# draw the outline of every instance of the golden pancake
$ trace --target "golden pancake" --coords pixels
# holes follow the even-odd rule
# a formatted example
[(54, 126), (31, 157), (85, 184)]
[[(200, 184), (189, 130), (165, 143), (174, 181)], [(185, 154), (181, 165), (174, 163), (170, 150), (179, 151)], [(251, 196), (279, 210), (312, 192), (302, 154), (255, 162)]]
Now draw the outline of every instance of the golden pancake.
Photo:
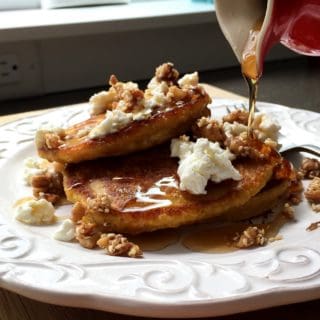
[[(134, 121), (117, 131), (97, 138), (89, 138), (88, 135), (91, 130), (105, 118), (105, 114), (94, 116), (65, 130), (63, 137), (53, 136), (54, 140), (61, 139), (58, 144), (48, 142), (48, 136), (50, 139), (50, 133), (42, 130), (38, 131), (36, 137), (36, 145), (39, 156), (50, 161), (55, 161), (65, 163), (77, 163), (82, 161), (95, 159), (103, 157), (123, 155), (155, 146), (182, 134), (189, 129), (196, 119), (209, 113), (207, 106), (210, 101), (209, 96), (202, 90), (198, 88), (189, 89), (190, 93), (190, 100), (173, 102), (168, 111), (161, 111), (156, 113), (147, 119)], [(86, 132), (87, 134), (79, 137), (78, 132)]]
[[(141, 152), (121, 157), (107, 158), (67, 165), (64, 172), (64, 187), (68, 200), (74, 203), (80, 202), (86, 211), (81, 220), (82, 225), (94, 225), (97, 232), (119, 232), (133, 234), (165, 228), (172, 228), (187, 224), (199, 222), (219, 216), (245, 204), (262, 189), (272, 177), (276, 166), (281, 162), (280, 156), (276, 153), (264, 160), (256, 160), (244, 158), (237, 159), (233, 164), (243, 177), (240, 181), (226, 180), (220, 183), (208, 182), (206, 195), (193, 195), (178, 188), (179, 180), (177, 174), (178, 160), (169, 156), (170, 147), (166, 144), (158, 147)], [(94, 207), (88, 203), (95, 203)]]
[(226, 211), (220, 216), (221, 220), (226, 221), (238, 221), (252, 218), (261, 215), (266, 212), (278, 205), (287, 193), (290, 182), (289, 180), (283, 180), (275, 181), (273, 180), (268, 183), (268, 185), (264, 188), (256, 195), (243, 205), (239, 207), (232, 208)]

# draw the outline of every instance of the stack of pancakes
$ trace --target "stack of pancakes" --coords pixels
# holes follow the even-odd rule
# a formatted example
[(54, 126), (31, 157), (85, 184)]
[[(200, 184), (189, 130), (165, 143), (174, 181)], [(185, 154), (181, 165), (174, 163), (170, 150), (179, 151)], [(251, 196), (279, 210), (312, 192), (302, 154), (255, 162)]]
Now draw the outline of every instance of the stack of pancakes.
[(116, 132), (94, 139), (78, 137), (74, 133), (93, 127), (102, 120), (103, 115), (98, 115), (66, 129), (65, 137), (72, 137), (59, 146), (49, 148), (44, 145), (38, 145), (38, 152), (41, 157), (65, 164), (63, 172), (64, 188), (68, 200), (82, 206), (82, 214), (77, 214), (72, 218), (85, 229), (93, 226), (96, 233), (112, 232), (134, 234), (168, 228), (175, 228), (183, 225), (202, 222), (212, 219), (233, 220), (240, 220), (259, 215), (271, 209), (287, 194), (292, 178), (292, 168), (276, 151), (262, 143), (256, 145), (268, 150), (268, 154), (264, 157), (254, 159), (246, 157), (238, 157), (232, 162), (243, 178), (239, 181), (227, 180), (217, 183), (209, 182), (206, 188), (207, 194), (197, 195), (179, 189), (179, 178), (177, 174), (178, 159), (170, 156), (170, 140), (188, 132), (197, 119), (208, 114), (207, 106), (210, 102), (209, 96), (202, 90), (194, 90), (191, 98), (178, 104), (169, 110), (158, 113), (145, 120), (134, 121)]

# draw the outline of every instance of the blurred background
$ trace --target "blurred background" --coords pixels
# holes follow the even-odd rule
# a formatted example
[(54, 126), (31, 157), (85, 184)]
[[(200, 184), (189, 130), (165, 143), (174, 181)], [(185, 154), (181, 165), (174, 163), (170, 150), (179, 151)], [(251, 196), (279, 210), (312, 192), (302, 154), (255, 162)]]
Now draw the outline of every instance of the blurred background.
[[(92, 94), (106, 87), (110, 74), (116, 74), (119, 79), (124, 81), (131, 80), (138, 81), (142, 86), (152, 77), (155, 67), (163, 62), (172, 61), (181, 73), (199, 70), (202, 81), (245, 95), (247, 89), (241, 75), (239, 66), (232, 51), (221, 32), (215, 15), (214, 1), (210, 0), (38, 0), (0, 0), (0, 113), (5, 114), (51, 107), (87, 101)], [(261, 82), (259, 99), (299, 107), (314, 108), (320, 101), (318, 86), (320, 78), (320, 70), (319, 59), (314, 58), (300, 57), (281, 46), (276, 46), (268, 56), (264, 75)], [(295, 88), (305, 88), (308, 99), (308, 106), (303, 106), (307, 99)]]

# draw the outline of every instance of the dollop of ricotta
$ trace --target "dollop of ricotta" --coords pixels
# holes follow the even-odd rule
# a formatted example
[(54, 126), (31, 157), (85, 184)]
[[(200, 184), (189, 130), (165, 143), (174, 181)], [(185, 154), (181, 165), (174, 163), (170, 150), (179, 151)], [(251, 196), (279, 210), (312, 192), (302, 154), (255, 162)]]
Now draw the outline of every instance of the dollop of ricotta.
[(224, 122), (223, 125), (223, 129), (227, 138), (235, 137), (236, 136), (240, 136), (242, 133), (247, 132), (248, 128), (246, 125), (241, 124), (237, 122), (232, 123), (226, 122)]
[(48, 161), (40, 158), (33, 157), (29, 157), (25, 159), (24, 160), (24, 164), (23, 177), (24, 181), (27, 185), (31, 185), (31, 181), (33, 176), (44, 174), (46, 173), (48, 165)]
[(44, 199), (32, 199), (25, 201), (20, 204), (15, 208), (14, 215), (15, 219), (23, 223), (33, 225), (45, 225), (54, 223), (56, 221), (56, 217), (54, 214), (55, 210), (53, 204)]
[(63, 221), (63, 222), (56, 231), (53, 235), (54, 239), (56, 240), (63, 241), (67, 242), (73, 240), (75, 237), (75, 226), (71, 219), (67, 219)]
[[(275, 148), (279, 147), (278, 146), (278, 142), (279, 132), (281, 128), (277, 120), (268, 115), (264, 113), (256, 113), (252, 124), (252, 128), (257, 138), (261, 141)], [(242, 134), (247, 132), (247, 126), (236, 122), (233, 123), (225, 122), (223, 124), (223, 128), (227, 138), (238, 136)]]
[(89, 134), (89, 138), (95, 138), (107, 135), (107, 134), (115, 132), (124, 127), (133, 120), (133, 116), (132, 113), (126, 113), (120, 110), (116, 109), (112, 111), (108, 110), (107, 110), (105, 118), (96, 126), (91, 130)]
[(233, 166), (231, 162), (235, 157), (229, 150), (220, 148), (219, 143), (214, 143), (205, 138), (199, 138), (196, 142), (192, 142), (185, 139), (173, 139), (171, 142), (171, 156), (180, 158), (178, 169), (177, 173), (178, 173), (180, 180), (179, 188), (182, 190), (188, 191), (193, 194), (205, 194), (207, 193), (205, 189), (208, 182), (210, 180), (217, 183), (227, 179), (241, 180), (241, 175)]
[(97, 115), (103, 113), (111, 106), (112, 102), (116, 101), (116, 92), (112, 91), (108, 90), (110, 91), (102, 91), (97, 93), (90, 97), (89, 102), (91, 106), (90, 114)]
[(194, 72), (190, 74), (185, 74), (182, 78), (178, 80), (178, 85), (182, 88), (196, 87), (199, 83), (199, 77), (198, 72)]
[(167, 95), (169, 88), (168, 84), (164, 81), (159, 82), (156, 78), (152, 78), (148, 85), (148, 88), (145, 93), (145, 108), (147, 109), (151, 109), (155, 107), (156, 106), (163, 106), (169, 103), (171, 101), (170, 100)]
[(281, 127), (277, 120), (271, 117), (264, 113), (257, 113), (254, 118), (252, 126), (256, 133), (258, 139), (264, 142), (270, 141), (271, 140), (275, 142), (279, 141), (278, 140), (279, 132), (281, 128)]

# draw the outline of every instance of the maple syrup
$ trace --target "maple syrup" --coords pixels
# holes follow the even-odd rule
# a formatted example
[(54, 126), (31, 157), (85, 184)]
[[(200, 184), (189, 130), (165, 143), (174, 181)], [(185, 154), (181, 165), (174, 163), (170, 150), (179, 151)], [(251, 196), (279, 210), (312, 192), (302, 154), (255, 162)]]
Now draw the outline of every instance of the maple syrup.
[(169, 176), (161, 179), (145, 190), (140, 186), (138, 186), (135, 192), (133, 200), (128, 202), (125, 207), (120, 211), (125, 212), (142, 212), (155, 209), (157, 208), (166, 207), (170, 206), (172, 203), (168, 196), (172, 188), (178, 188), (178, 184), (176, 178), (173, 176)]
[[(226, 225), (216, 226), (201, 229), (194, 232), (191, 232), (184, 236), (181, 242), (183, 246), (190, 250), (195, 252), (212, 253), (226, 253), (241, 250), (234, 245), (234, 238), (238, 232), (239, 235), (248, 227), (253, 224), (246, 222), (234, 222)], [(281, 214), (277, 214), (271, 221), (254, 225), (265, 230), (265, 238), (270, 239), (276, 237), (284, 224), (288, 222), (288, 218)]]
[(249, 107), (248, 130), (248, 134), (252, 136), (252, 125), (254, 116), (258, 90), (258, 84), (261, 74), (261, 73), (258, 69), (256, 52), (256, 48), (259, 35), (263, 21), (263, 19), (259, 19), (250, 31), (246, 44), (242, 53), (241, 69), (243, 76), (248, 84), (249, 92)]
[(132, 241), (138, 245), (144, 251), (158, 251), (164, 249), (170, 245), (174, 244), (174, 243), (178, 242), (180, 236), (177, 230), (171, 229), (167, 229), (163, 230), (160, 230), (139, 235), (134, 236), (130, 236), (130, 241)]

